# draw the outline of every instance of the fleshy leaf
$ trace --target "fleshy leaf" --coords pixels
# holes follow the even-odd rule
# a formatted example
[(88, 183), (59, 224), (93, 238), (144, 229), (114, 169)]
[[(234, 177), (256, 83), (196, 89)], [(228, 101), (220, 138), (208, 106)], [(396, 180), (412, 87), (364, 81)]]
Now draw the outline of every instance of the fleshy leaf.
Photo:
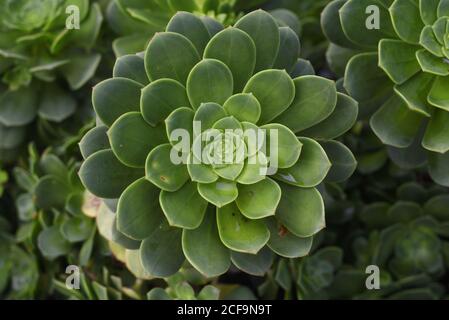
[(256, 48), (256, 59), (255, 72), (267, 69), (272, 67), (275, 61), (278, 51), (280, 40), (279, 30), (276, 22), (270, 14), (262, 10), (256, 10), (242, 17), (234, 26), (246, 32), (253, 40)]
[(163, 215), (159, 206), (159, 189), (144, 178), (141, 178), (130, 185), (122, 194), (118, 203), (117, 214), (117, 228), (119, 231), (127, 236), (137, 240), (143, 240), (152, 234), (159, 226), (163, 220)]
[(256, 48), (250, 36), (239, 29), (230, 27), (216, 34), (210, 41), (205, 49), (204, 58), (208, 58), (220, 60), (228, 66), (232, 73), (234, 81), (234, 88), (233, 92), (241, 92), (241, 91), (248, 80), (252, 75), (254, 71), (256, 60)]
[(418, 72), (420, 71), (420, 66), (416, 58), (416, 52), (421, 47), (414, 45), (408, 44), (399, 40), (384, 39), (379, 42), (379, 65), (396, 84), (402, 84)]
[(407, 104), (408, 108), (412, 110), (420, 113), (426, 116), (430, 116), (430, 110), (431, 110), (427, 97), (434, 81), (434, 76), (427, 73), (420, 72), (414, 76), (403, 84), (395, 86), (394, 90)]
[(190, 107), (190, 103), (188, 99), (185, 87), (177, 81), (170, 79), (159, 79), (146, 86), (142, 91), (140, 107), (143, 118), (150, 124), (154, 126), (165, 119), (171, 112), (180, 107)]
[(200, 61), (200, 57), (192, 42), (179, 33), (167, 32), (162, 33), (157, 33), (150, 42), (145, 55), (145, 67), (147, 74), (151, 81), (154, 81), (163, 78), (167, 78), (175, 80), (185, 85), (189, 72), (198, 61)]
[(429, 153), (428, 160), (429, 169), (429, 173), (433, 180), (437, 183), (445, 187), (449, 187), (449, 152), (444, 154), (436, 153)]
[(313, 237), (301, 238), (296, 236), (289, 231), (283, 226), (277, 222), (276, 218), (272, 218), (267, 221), (267, 225), (269, 229), (270, 233), (270, 239), (268, 243), (268, 246), (271, 250), (280, 255), (287, 258), (296, 258), (306, 256), (311, 250), (313, 241)]
[(146, 179), (147, 179), (163, 190), (171, 192), (179, 190), (189, 178), (186, 165), (182, 164), (183, 163), (175, 164), (172, 160), (172, 152), (176, 150), (169, 144), (165, 144), (157, 146), (148, 155), (145, 166)]
[(196, 48), (197, 52), (202, 56), (204, 49), (209, 41), (210, 37), (208, 30), (200, 18), (189, 12), (177, 12), (171, 19), (168, 24), (166, 30), (167, 32), (171, 32), (178, 33), (184, 36), (192, 42)]
[(279, 27), (280, 38), (280, 42), (279, 51), (276, 58), (273, 68), (277, 69), (286, 70), (287, 72), (291, 72), (297, 61), (299, 55), (300, 47), (300, 43), (299, 39), (297, 35), (291, 28), (287, 27)]
[(257, 254), (266, 244), (269, 238), (270, 234), (264, 222), (260, 220), (250, 220), (244, 217), (239, 211), (236, 205), (233, 203), (221, 208), (217, 208), (217, 218), (219, 234), (223, 244), (232, 250), (245, 253)]
[(274, 256), (272, 252), (268, 247), (264, 247), (255, 255), (251, 254), (236, 252), (231, 252), (231, 259), (234, 265), (241, 270), (249, 274), (257, 276), (263, 276), (269, 271), (274, 259)]
[(99, 151), (93, 154), (86, 159), (81, 166), (79, 173), (79, 175), (83, 184), (90, 192), (99, 197), (104, 198), (118, 198), (128, 185), (144, 175), (143, 169), (130, 168), (123, 165), (116, 157), (111, 149)]
[(320, 193), (315, 188), (305, 189), (281, 183), (282, 195), (276, 214), (276, 216), (288, 230), (298, 237), (305, 238), (312, 236), (325, 227), (324, 203)]
[(423, 116), (408, 109), (405, 103), (397, 96), (393, 96), (374, 114), (370, 121), (371, 128), (383, 143), (391, 146), (403, 148), (409, 146), (412, 142), (420, 127)]
[(98, 84), (93, 88), (92, 99), (94, 109), (97, 115), (105, 125), (110, 126), (122, 115), (128, 112), (140, 110), (140, 98), (142, 85), (132, 80), (124, 78), (113, 78), (105, 80)]
[(340, 142), (331, 140), (329, 141), (321, 141), (320, 143), (329, 159), (332, 165), (327, 175), (325, 180), (331, 182), (342, 182), (348, 179), (354, 172), (357, 166), (357, 162), (355, 158), (350, 149)]
[(146, 272), (155, 277), (167, 277), (176, 273), (180, 268), (185, 259), (182, 251), (181, 240), (181, 229), (174, 229), (161, 226), (149, 237), (142, 242), (140, 249), (140, 253), (142, 264)]
[(275, 213), (281, 197), (281, 190), (278, 184), (273, 180), (268, 177), (254, 184), (246, 185), (239, 185), (238, 188), (239, 194), (236, 203), (242, 214), (249, 219), (259, 219), (274, 215)]
[(266, 153), (271, 166), (275, 165), (274, 159), (277, 158), (277, 168), (289, 168), (295, 164), (300, 156), (302, 144), (294, 134), (286, 127), (280, 124), (267, 124), (260, 128), (266, 130)]
[(308, 136), (317, 139), (325, 139), (327, 140), (339, 137), (351, 129), (357, 120), (358, 110), (358, 103), (353, 98), (341, 93), (337, 93), (337, 102), (334, 111), (324, 120), (313, 126), (300, 132), (301, 136)]
[(337, 102), (337, 93), (335, 84), (333, 81), (317, 76), (304, 76), (294, 79), (295, 93), (294, 99), (290, 106), (284, 113), (274, 120), (274, 121), (285, 125), (295, 132), (297, 132), (308, 128), (327, 118), (334, 110)]
[[(202, 221), (207, 208), (208, 202), (200, 196), (197, 190), (197, 184), (193, 182), (187, 182), (182, 188), (174, 192), (170, 192), (162, 191), (160, 195), (160, 204), (165, 215), (170, 225), (174, 227), (179, 227), (185, 229), (195, 229), (199, 227)], [(190, 204), (187, 207), (186, 204)]]
[(191, 70), (187, 80), (187, 93), (191, 104), (194, 109), (198, 109), (201, 103), (212, 102), (222, 105), (232, 94), (233, 90), (233, 77), (231, 72), (227, 66), (221, 61), (213, 59), (204, 59)]
[(128, 112), (116, 120), (108, 131), (109, 140), (113, 151), (117, 158), (126, 165), (130, 167), (144, 168), (145, 162), (149, 152), (155, 147), (167, 141), (166, 135), (161, 124), (157, 127), (152, 127), (144, 120), (139, 112)]
[(183, 229), (182, 243), (183, 251), (188, 261), (198, 270), (203, 274), (209, 277), (213, 277), (218, 276), (226, 272), (230, 266), (230, 250), (223, 245), (220, 239), (217, 227), (216, 216), (215, 212), (208, 212), (202, 223), (199, 227), (193, 230)]
[(93, 128), (87, 132), (81, 140), (79, 144), (80, 150), (82, 155), (84, 159), (86, 159), (95, 152), (106, 149), (110, 149), (109, 138), (108, 140), (107, 132), (108, 128), (105, 126), (98, 126)]
[(302, 148), (300, 156), (297, 162), (291, 167), (287, 169), (280, 169), (275, 177), (283, 182), (301, 187), (307, 188), (316, 186), (323, 181), (332, 165), (327, 156), (324, 150), (315, 140), (307, 138), (298, 138), (302, 144)]
[(263, 124), (269, 122), (279, 115), (289, 107), (295, 96), (295, 86), (292, 80), (286, 71), (276, 70), (264, 70), (254, 75), (247, 83), (243, 91), (245, 93), (252, 93), (260, 103), (261, 109), (261, 114), (259, 122)]
[(423, 147), (431, 151), (441, 153), (445, 153), (449, 151), (449, 111), (436, 109), (433, 114), (431, 119), (427, 127), (422, 143)]
[(233, 116), (238, 120), (242, 122), (245, 121), (253, 123), (257, 123), (260, 117), (261, 113), (261, 108), (260, 104), (256, 98), (251, 94), (240, 93), (232, 96), (224, 103), (223, 107), (229, 115)]
[(428, 102), (435, 107), (443, 109), (447, 112), (449, 112), (449, 92), (448, 88), (449, 82), (449, 77), (444, 77), (438, 76), (436, 79), (428, 95)]
[(219, 208), (220, 208), (234, 201), (238, 196), (238, 190), (235, 182), (231, 181), (227, 181), (222, 179), (218, 179), (217, 181), (210, 183), (206, 184), (200, 183), (198, 185), (198, 191), (202, 197)]
[(419, 0), (395, 0), (389, 9), (392, 20), (393, 25), (397, 33), (402, 40), (406, 42), (418, 45), (421, 31), (424, 27), (421, 17), (419, 7)]
[(146, 85), (150, 82), (146, 74), (144, 65), (144, 61), (140, 56), (133, 54), (128, 54), (130, 55), (125, 55), (117, 59), (114, 66), (113, 71), (113, 77), (127, 78), (135, 81), (144, 85)]

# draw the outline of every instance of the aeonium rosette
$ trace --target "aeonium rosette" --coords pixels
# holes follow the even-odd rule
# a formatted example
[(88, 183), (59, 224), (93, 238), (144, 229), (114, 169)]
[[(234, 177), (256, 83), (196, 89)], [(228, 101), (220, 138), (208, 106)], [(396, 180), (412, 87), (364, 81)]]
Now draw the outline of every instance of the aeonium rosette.
[(392, 160), (403, 167), (416, 168), (427, 164), (432, 179), (439, 184), (449, 187), (449, 128), (447, 124), (449, 120), (449, 43), (448, 39), (449, 6), (446, 0), (337, 0), (330, 3), (322, 13), (322, 25), (325, 34), (331, 42), (327, 55), (330, 66), (339, 75), (344, 75), (344, 86), (350, 95), (360, 103), (361, 113), (370, 117), (371, 128), (387, 147)]
[(199, 271), (209, 276), (219, 275), (227, 271), (232, 261), (239, 268), (250, 273), (263, 274), (270, 266), (275, 253), (287, 257), (299, 257), (308, 253), (314, 235), (325, 226), (323, 199), (317, 188), (324, 181), (344, 181), (355, 170), (355, 160), (348, 148), (333, 139), (350, 129), (356, 118), (358, 109), (355, 100), (337, 92), (334, 82), (315, 76), (309, 63), (298, 58), (300, 44), (296, 33), (287, 27), (279, 27), (270, 14), (259, 9), (241, 18), (234, 27), (224, 28), (218, 21), (201, 19), (191, 13), (179, 12), (172, 18), (166, 31), (153, 36), (144, 54), (127, 55), (118, 59), (114, 68), (114, 77), (98, 84), (93, 90), (93, 104), (99, 120), (98, 126), (86, 134), (80, 145), (85, 160), (80, 169), (81, 180), (90, 192), (103, 199), (105, 204), (97, 218), (100, 233), (112, 241), (126, 248), (132, 267), (143, 269), (150, 276), (165, 277), (177, 272), (186, 259)]

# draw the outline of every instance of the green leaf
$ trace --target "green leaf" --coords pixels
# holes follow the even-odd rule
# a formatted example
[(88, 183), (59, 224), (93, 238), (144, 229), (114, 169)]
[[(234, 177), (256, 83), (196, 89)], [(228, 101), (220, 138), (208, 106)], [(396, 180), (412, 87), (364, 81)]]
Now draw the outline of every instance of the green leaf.
[[(198, 228), (203, 220), (207, 208), (208, 202), (202, 198), (198, 192), (196, 183), (192, 182), (186, 182), (182, 188), (174, 192), (170, 192), (162, 191), (160, 194), (160, 204), (165, 215), (170, 225), (171, 226), (186, 229), (194, 229)], [(190, 204), (187, 207), (186, 204)]]
[(156, 147), (148, 155), (145, 166), (146, 178), (154, 184), (163, 190), (171, 192), (179, 190), (189, 178), (187, 167), (183, 164), (175, 164), (172, 160), (171, 154), (173, 149), (170, 144), (164, 144)]
[(305, 238), (312, 236), (325, 227), (324, 203), (320, 194), (315, 188), (305, 189), (296, 187), (281, 183), (282, 196), (276, 214), (276, 216), (288, 230), (298, 237)]
[[(393, 27), (391, 23), (390, 15), (387, 6), (382, 3), (382, 0), (359, 0), (355, 1), (351, 0), (346, 2), (339, 11), (340, 18), (343, 30), (348, 39), (357, 44), (363, 47), (374, 49), (376, 48), (379, 41), (384, 38), (397, 38)], [(370, 29), (368, 31), (366, 25), (369, 21), (369, 17), (370, 11), (367, 15), (366, 10), (371, 5), (376, 5), (379, 9), (379, 14), (378, 18), (381, 24), (379, 29)]]
[(445, 153), (449, 151), (449, 129), (448, 125), (449, 121), (449, 111), (436, 109), (433, 114), (431, 119), (428, 125), (422, 142), (422, 146), (428, 150), (435, 152), (441, 153)]
[(144, 120), (139, 112), (128, 112), (117, 119), (108, 131), (109, 140), (113, 151), (116, 157), (124, 164), (129, 167), (144, 168), (146, 159), (150, 151), (157, 146), (167, 141), (163, 126), (153, 127), (151, 126)]
[(245, 161), (244, 167), (241, 173), (238, 177), (236, 181), (241, 184), (251, 185), (256, 183), (264, 179), (265, 179), (267, 173), (268, 161), (264, 153), (262, 151), (257, 153), (249, 156)]
[(182, 243), (183, 251), (188, 261), (199, 271), (207, 277), (216, 277), (226, 272), (230, 266), (230, 254), (229, 249), (224, 246), (220, 239), (217, 228), (216, 217), (214, 212), (208, 212), (200, 226), (193, 230), (183, 229)]
[(119, 200), (117, 210), (117, 229), (125, 235), (133, 239), (139, 240), (143, 240), (152, 234), (159, 226), (164, 218), (159, 203), (159, 194), (160, 190), (155, 186), (144, 178), (141, 178), (128, 186), (122, 194)]
[(443, 109), (447, 112), (449, 112), (449, 94), (447, 89), (449, 84), (449, 77), (444, 77), (438, 76), (432, 86), (429, 93), (427, 98), (429, 103), (435, 107)]
[(181, 243), (181, 238), (182, 234), (180, 229), (168, 229), (165, 227), (160, 227), (153, 232), (153, 234), (142, 242), (140, 249), (141, 260), (144, 268), (151, 276), (158, 277), (167, 277), (176, 273), (180, 268), (185, 259), (183, 253)]
[(136, 54), (129, 54), (119, 57), (115, 62), (113, 70), (113, 78), (126, 78), (135, 81), (144, 85), (146, 85), (150, 82), (146, 74), (144, 64), (144, 60)]
[(110, 126), (122, 115), (128, 112), (140, 110), (140, 97), (143, 86), (135, 81), (124, 78), (113, 78), (102, 81), (93, 88), (92, 99), (94, 109), (97, 115), (105, 125)]
[(259, 122), (263, 124), (269, 122), (278, 116), (290, 106), (295, 96), (295, 86), (291, 78), (285, 70), (264, 70), (254, 75), (247, 83), (243, 91), (245, 93), (252, 93), (260, 103), (261, 109), (261, 114)]
[(427, 26), (422, 29), (422, 30), (419, 43), (420, 45), (436, 56), (441, 57), (443, 57), (443, 53), (441, 44), (439, 43), (437, 38), (431, 26)]
[(201, 16), (200, 18), (208, 30), (210, 37), (212, 37), (224, 29), (224, 26), (218, 21), (213, 18), (206, 16)]
[(217, 181), (208, 184), (202, 183), (198, 183), (198, 191), (201, 196), (209, 202), (220, 208), (234, 201), (238, 196), (238, 190), (235, 182), (222, 179), (218, 179)]
[(297, 35), (293, 30), (288, 27), (279, 27), (280, 37), (280, 42), (279, 51), (276, 60), (274, 64), (274, 68), (277, 69), (286, 70), (287, 72), (291, 72), (297, 61), (299, 54), (300, 48), (300, 44), (299, 39)]
[(427, 25), (432, 25), (437, 19), (438, 18), (437, 13), (438, 6), (440, 2), (440, 0), (420, 0), (419, 6), (422, 19), (426, 24)]
[(67, 254), (70, 250), (70, 243), (66, 240), (65, 240), (60, 231), (58, 226), (52, 226), (40, 232), (37, 239), (37, 244), (39, 249), (46, 258), (51, 260), (55, 259), (60, 256)]
[(277, 56), (280, 42), (279, 30), (276, 22), (270, 14), (262, 10), (256, 10), (242, 17), (235, 25), (235, 27), (244, 31), (251, 37), (254, 42), (256, 49), (256, 59), (255, 72), (271, 68), (273, 65)]
[(375, 133), (384, 144), (390, 145), (395, 147), (404, 148), (411, 145), (415, 136), (418, 132), (423, 116), (408, 109), (404, 101), (397, 96), (392, 96), (372, 117), (370, 121), (371, 127)]
[(38, 113), (40, 118), (51, 121), (59, 123), (66, 119), (75, 113), (76, 107), (76, 100), (69, 94), (56, 85), (47, 85), (43, 91), (39, 104)]
[(434, 217), (441, 221), (448, 221), (449, 219), (449, 211), (447, 210), (449, 203), (449, 195), (439, 195), (430, 199), (425, 203), (424, 208), (423, 207), (425, 213)]
[(274, 259), (274, 256), (272, 252), (268, 247), (264, 247), (256, 254), (251, 254), (236, 252), (231, 252), (231, 259), (234, 265), (238, 268), (246, 273), (256, 276), (263, 276), (269, 271)]
[(370, 116), (373, 111), (378, 109), (379, 105), (382, 105), (387, 99), (391, 97), (393, 85), (390, 79), (380, 67), (378, 67), (378, 57), (377, 53), (361, 53), (363, 54), (358, 54), (351, 58), (347, 66), (344, 81), (344, 88), (348, 91), (349, 95), (359, 102), (359, 117), (365, 117)]
[(47, 209), (62, 208), (65, 204), (66, 198), (69, 193), (69, 189), (68, 185), (59, 179), (49, 175), (49, 176), (42, 177), (36, 185), (34, 190), (34, 194), (35, 202), (37, 207), (45, 210)]
[(342, 182), (348, 179), (354, 172), (357, 166), (357, 162), (355, 158), (350, 149), (340, 142), (331, 140), (329, 141), (325, 141), (319, 142), (325, 151), (332, 165), (327, 175), (325, 180), (329, 182)]
[(69, 84), (70, 88), (73, 90), (77, 90), (84, 86), (94, 75), (100, 63), (101, 59), (101, 54), (92, 53), (90, 54), (80, 54), (74, 55), (70, 57), (70, 63), (67, 64), (61, 67), (61, 71), (64, 76)]
[(171, 19), (167, 25), (166, 31), (180, 34), (184, 36), (191, 41), (196, 48), (197, 52), (202, 56), (205, 48), (210, 38), (208, 30), (200, 18), (189, 12), (177, 12)]
[(242, 93), (231, 96), (224, 104), (223, 107), (229, 115), (233, 116), (241, 122), (245, 121), (253, 123), (257, 123), (260, 117), (261, 113), (261, 108), (260, 104), (256, 98), (251, 93), (249, 94)]
[(414, 44), (418, 44), (420, 36), (421, 31), (424, 27), (421, 17), (419, 7), (419, 0), (395, 0), (389, 9), (393, 25), (396, 32), (403, 41)]
[(439, 76), (449, 76), (449, 71), (448, 64), (446, 63), (444, 58), (436, 57), (431, 53), (424, 49), (423, 49), (416, 52), (416, 57), (420, 66), (423, 71)]
[(309, 138), (298, 138), (302, 144), (302, 148), (300, 156), (297, 162), (291, 167), (287, 169), (280, 169), (275, 177), (283, 182), (305, 188), (314, 187), (321, 183), (324, 179), (329, 171), (332, 165), (323, 148), (315, 141)]
[(123, 165), (115, 156), (112, 150), (100, 150), (93, 154), (86, 159), (81, 166), (79, 173), (79, 175), (83, 184), (90, 192), (99, 197), (104, 198), (118, 198), (128, 185), (144, 175), (143, 169), (130, 168)]
[(196, 111), (195, 115), (193, 120), (201, 124), (201, 131), (203, 132), (207, 130), (212, 128), (215, 123), (219, 120), (224, 118), (228, 116), (225, 110), (219, 104), (210, 102), (208, 103), (202, 103)]
[(86, 216), (83, 215), (79, 216), (72, 217), (64, 222), (61, 226), (61, 233), (65, 239), (72, 243), (77, 242), (83, 241), (88, 239), (92, 231), (93, 224), (93, 220)]
[(274, 120), (274, 121), (285, 125), (295, 132), (301, 131), (319, 123), (331, 115), (334, 110), (337, 103), (337, 93), (335, 84), (333, 81), (317, 76), (303, 76), (298, 78), (294, 79), (295, 93), (294, 99), (290, 106), (284, 113)]
[(98, 151), (110, 148), (109, 140), (107, 134), (108, 127), (104, 126), (97, 126), (88, 131), (83, 137), (80, 142), (79, 145), (81, 153), (84, 159), (87, 159), (89, 156)]
[[(3, 153), (5, 149), (12, 149), (18, 147), (21, 143), (25, 141), (27, 133), (26, 127), (8, 127), (3, 125), (0, 120), (0, 134), (2, 138), (0, 140), (0, 148)], [(3, 154), (0, 157), (3, 161)]]
[(384, 39), (379, 42), (379, 65), (396, 84), (402, 84), (418, 72), (420, 71), (420, 66), (416, 58), (416, 52), (421, 47), (405, 43), (399, 40)]
[(200, 57), (192, 42), (179, 33), (167, 32), (162, 33), (157, 33), (150, 42), (146, 51), (145, 58), (145, 67), (147, 74), (151, 81), (154, 81), (163, 78), (167, 78), (176, 80), (182, 84), (185, 84), (190, 70), (200, 61)]
[(430, 116), (430, 112), (431, 108), (428, 101), (428, 95), (434, 81), (434, 76), (427, 73), (419, 72), (410, 79), (400, 85), (396, 85), (394, 88), (395, 92), (407, 103), (407, 107), (413, 111), (418, 112), (426, 116)]
[(263, 221), (259, 220), (250, 220), (244, 217), (239, 211), (236, 205), (233, 203), (221, 208), (217, 208), (217, 213), (218, 229), (221, 240), (224, 245), (234, 251), (246, 253), (257, 254), (266, 244), (269, 238), (270, 234)]
[(38, 106), (37, 99), (37, 93), (31, 86), (13, 91), (9, 90), (0, 95), (0, 123), (6, 126), (11, 127), (27, 125), (33, 121), (37, 113)]
[(161, 79), (153, 82), (144, 88), (142, 92), (140, 107), (142, 115), (147, 122), (153, 126), (155, 126), (162, 121), (173, 111), (181, 107), (190, 107), (190, 103), (188, 99), (185, 87), (175, 80), (169, 79)]
[[(191, 153), (188, 158), (188, 162), (187, 166), (188, 172), (190, 176), (192, 181), (201, 183), (206, 184), (212, 183), (218, 180), (218, 176), (211, 167), (203, 163), (194, 163), (192, 157), (194, 157), (195, 156)], [(200, 162), (199, 158), (197, 161)]]
[(348, 39), (343, 31), (341, 21), (339, 14), (339, 11), (346, 2), (346, 0), (336, 0), (330, 2), (323, 10), (321, 16), (321, 24), (323, 32), (327, 39), (329, 39), (331, 43), (338, 45), (339, 47), (352, 48), (357, 47), (357, 44)]
[(197, 297), (198, 300), (218, 300), (219, 298), (220, 290), (217, 288), (211, 285), (206, 285), (206, 286), (202, 288)]
[(182, 107), (175, 110), (165, 119), (166, 133), (170, 143), (178, 150), (182, 150), (182, 148), (186, 142), (181, 139), (176, 132), (179, 130), (185, 130), (189, 135), (189, 146), (191, 145), (193, 136), (193, 122), (195, 113), (191, 108)]
[(280, 124), (275, 124), (262, 125), (261, 129), (267, 130), (266, 133), (266, 144), (267, 156), (271, 164), (275, 166), (274, 159), (277, 158), (277, 168), (288, 168), (294, 165), (298, 160), (301, 152), (302, 144), (294, 134), (286, 127)]
[(301, 135), (312, 137), (316, 139), (325, 139), (327, 140), (339, 137), (351, 129), (357, 120), (358, 110), (358, 103), (353, 98), (341, 93), (337, 93), (337, 102), (334, 110), (327, 118), (313, 126), (301, 131)]
[(278, 184), (273, 180), (268, 177), (254, 184), (246, 185), (238, 185), (238, 197), (236, 200), (236, 204), (243, 215), (250, 219), (259, 219), (274, 215), (275, 213), (281, 197), (281, 190)]
[(276, 219), (272, 218), (272, 219), (267, 220), (267, 225), (269, 229), (270, 233), (270, 238), (268, 243), (268, 247), (273, 251), (279, 255), (283, 257), (290, 258), (295, 258), (302, 257), (308, 255), (312, 247), (313, 237), (301, 238), (296, 236), (289, 231), (281, 224), (278, 223)]
[[(194, 109), (198, 109), (202, 102), (214, 102), (221, 105), (232, 95), (233, 89), (233, 77), (231, 72), (227, 66), (221, 61), (213, 59), (204, 59), (192, 68), (187, 80), (187, 93), (191, 104)], [(206, 90), (203, 88), (209, 88)]]
[(239, 29), (230, 27), (217, 33), (208, 43), (204, 53), (204, 58), (208, 58), (220, 60), (228, 66), (232, 73), (234, 81), (234, 88), (233, 92), (241, 92), (249, 78), (252, 76), (255, 67), (256, 59), (256, 48), (254, 43), (249, 35)]

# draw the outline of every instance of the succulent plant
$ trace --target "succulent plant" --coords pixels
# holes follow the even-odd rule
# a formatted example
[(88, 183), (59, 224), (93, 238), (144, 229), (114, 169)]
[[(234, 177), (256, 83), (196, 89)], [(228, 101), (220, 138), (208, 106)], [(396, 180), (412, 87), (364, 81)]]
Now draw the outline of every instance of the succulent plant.
[(449, 203), (449, 196), (447, 192), (429, 197), (428, 193), (419, 185), (414, 183), (408, 183), (401, 186), (398, 190), (399, 200), (393, 204), (382, 202), (375, 202), (365, 206), (359, 217), (370, 230), (377, 230), (370, 233), (369, 238), (360, 238), (354, 243), (359, 263), (375, 264), (389, 271), (392, 278), (399, 279), (420, 274), (425, 274), (436, 279), (444, 275), (449, 267), (449, 244), (447, 240), (448, 234), (447, 229), (449, 225), (446, 207)]
[[(319, 71), (325, 64), (325, 53), (328, 46), (328, 42), (321, 29), (320, 20), (320, 14), (324, 8), (331, 0), (272, 0), (262, 6), (265, 9), (270, 9), (272, 14), (276, 17), (288, 17), (289, 21), (292, 13), (294, 13), (299, 19), (299, 29), (298, 34), (301, 39), (301, 56), (305, 59), (309, 60)], [(287, 19), (282, 20), (287, 21)]]
[(344, 86), (350, 95), (360, 103), (360, 113), (365, 116), (370, 116), (371, 127), (383, 143), (389, 146), (390, 151), (406, 160), (410, 157), (409, 166), (423, 166), (427, 160), (430, 176), (439, 184), (449, 186), (449, 132), (447, 124), (449, 120), (449, 100), (446, 89), (449, 77), (447, 31), (446, 27), (448, 12), (446, 1), (441, 0), (386, 0), (336, 0), (327, 6), (322, 15), (322, 24), (324, 32), (331, 42), (327, 55), (328, 63), (338, 75), (344, 75)]
[[(84, 160), (79, 173), (82, 182), (91, 193), (105, 200), (110, 212), (102, 211), (106, 218), (99, 225), (106, 237), (118, 239), (125, 248), (138, 251), (144, 269), (152, 276), (165, 277), (175, 273), (186, 259), (203, 274), (214, 277), (227, 271), (232, 260), (237, 266), (251, 264), (253, 260), (270, 259), (271, 251), (291, 258), (307, 254), (313, 235), (325, 226), (323, 201), (317, 187), (323, 180), (340, 181), (347, 179), (354, 171), (356, 163), (350, 151), (342, 143), (332, 140), (350, 129), (357, 115), (357, 104), (347, 96), (338, 93), (332, 81), (311, 75), (297, 76), (313, 72), (307, 62), (298, 58), (299, 41), (295, 33), (287, 27), (279, 27), (272, 16), (259, 9), (241, 18), (234, 27), (225, 29), (217, 20), (205, 22), (191, 13), (179, 12), (172, 18), (166, 31), (153, 36), (145, 54), (129, 55), (119, 58), (114, 68), (114, 78), (99, 83), (93, 90), (93, 106), (101, 123), (85, 135), (80, 144)], [(258, 132), (269, 128), (278, 141), (268, 134), (254, 144), (254, 140), (243, 137), (242, 129)], [(199, 144), (208, 156), (194, 159)], [(216, 133), (217, 139), (201, 141), (209, 132)], [(189, 139), (178, 140), (176, 132), (189, 133)], [(267, 174), (277, 158), (279, 170)], [(202, 128), (195, 137), (193, 127), (199, 123)]]
[[(33, 123), (35, 119), (39, 120), (38, 126), (42, 129), (50, 124), (61, 123), (75, 114), (79, 102), (71, 95), (70, 90), (78, 90), (93, 76), (102, 56), (93, 49), (102, 23), (102, 15), (99, 4), (84, 0), (45, 0), (41, 1), (11, 0), (0, 0), (0, 30), (2, 34), (0, 41), (0, 75), (3, 83), (0, 87), (0, 161), (14, 157), (18, 149), (27, 138), (27, 127)], [(79, 28), (68, 29), (66, 23), (75, 22), (76, 13), (79, 13)], [(73, 21), (69, 15), (73, 14)]]
[[(148, 43), (155, 33), (165, 30), (172, 16), (179, 11), (191, 12), (205, 20), (215, 19), (226, 26), (234, 24), (243, 14), (244, 11), (255, 8), (268, 1), (266, 0), (180, 0), (171, 0), (167, 1), (155, 0), (114, 0), (108, 5), (107, 18), (110, 26), (120, 37), (113, 42), (113, 48), (117, 57), (138, 52), (144, 50)], [(285, 9), (281, 14), (276, 16), (282, 21), (287, 22), (289, 26), (295, 26), (299, 27), (299, 23), (292, 13), (287, 13), (288, 17), (285, 16)]]
[(30, 153), (28, 165), (22, 167), (18, 166), (13, 169), (15, 180), (19, 187), (15, 200), (20, 226), (17, 232), (17, 240), (32, 248), (37, 247), (42, 255), (49, 260), (54, 260), (62, 256), (77, 255), (76, 261), (81, 265), (86, 265), (93, 251), (96, 231), (92, 217), (96, 214), (95, 198), (86, 193), (77, 175), (78, 165), (75, 160), (70, 160), (66, 163), (48, 150), (40, 157), (33, 146), (29, 146)]
[(34, 256), (29, 254), (17, 245), (14, 238), (11, 223), (4, 217), (3, 206), (0, 210), (0, 299), (31, 299), (36, 296), (39, 274), (37, 261)]

